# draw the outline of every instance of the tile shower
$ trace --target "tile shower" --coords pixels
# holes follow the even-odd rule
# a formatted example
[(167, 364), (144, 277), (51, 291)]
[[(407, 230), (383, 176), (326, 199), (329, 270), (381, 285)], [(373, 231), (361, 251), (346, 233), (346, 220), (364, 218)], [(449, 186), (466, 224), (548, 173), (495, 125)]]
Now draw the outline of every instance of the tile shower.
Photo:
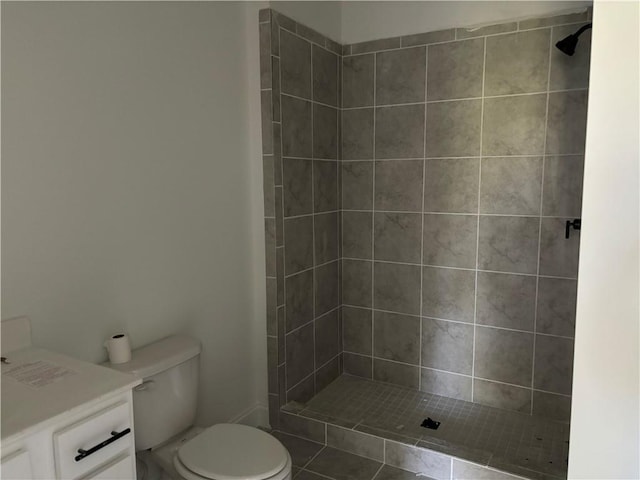
[(273, 427), (282, 419), (279, 409), (289, 403), (306, 404), (343, 373), (457, 401), (563, 422), (569, 421), (579, 232), (572, 230), (565, 240), (565, 222), (580, 217), (589, 63), (589, 34), (583, 35), (573, 58), (560, 53), (553, 45), (588, 21), (590, 12), (500, 24), (472, 30), (460, 28), (342, 46), (270, 9), (260, 16), (266, 250), (270, 417)]

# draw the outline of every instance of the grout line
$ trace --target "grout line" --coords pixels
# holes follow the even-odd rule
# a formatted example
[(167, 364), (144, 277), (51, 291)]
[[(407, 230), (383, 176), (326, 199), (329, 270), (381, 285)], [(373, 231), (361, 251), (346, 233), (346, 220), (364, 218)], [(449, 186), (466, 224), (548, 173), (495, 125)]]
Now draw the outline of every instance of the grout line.
[[(420, 236), (421, 247), (420, 258), (421, 264), (424, 264), (424, 218), (425, 220), (424, 210), (426, 183), (426, 160), (422, 161), (422, 182), (421, 213), (421, 238)], [(423, 322), (421, 318), (419, 321), (419, 360), (419, 365), (422, 366), (423, 351)], [(424, 95), (425, 101), (428, 97), (428, 55), (429, 49), (425, 47), (425, 76)], [(424, 114), (423, 149), (423, 157), (426, 157), (427, 129), (427, 111), (428, 107), (425, 103)], [(424, 285), (423, 276), (423, 269), (421, 266), (420, 271), (420, 283), (419, 302), (420, 315), (422, 318), (423, 312), (423, 291)], [(418, 390), (422, 390), (422, 373), (418, 374)]]
[[(428, 100), (417, 102), (395, 103), (353, 107), (346, 107), (342, 110), (357, 110), (396, 107), (400, 107), (420, 105), (435, 103), (460, 102), (467, 101), (476, 101), (486, 99), (492, 99), (527, 96), (541, 95), (545, 95), (548, 93), (567, 93), (579, 91), (588, 91), (588, 87), (583, 87), (579, 88), (563, 89), (552, 90), (548, 90), (510, 94), (490, 95), (485, 96), (469, 97), (452, 98), (432, 100)], [(312, 101), (302, 97), (298, 97), (291, 94), (283, 93), (284, 95), (306, 101)], [(336, 108), (334, 105), (322, 104), (332, 108)]]
[(313, 99), (313, 91), (311, 92), (312, 98), (310, 99), (309, 99), (284, 92), (281, 92), (281, 96), (284, 96), (303, 101), (331, 108), (337, 110), (338, 110), (338, 107), (320, 102)]
[[(462, 159), (466, 160), (484, 158), (497, 158), (501, 159), (516, 158), (528, 158), (551, 157), (569, 157), (571, 156), (584, 157), (584, 152), (578, 153), (540, 153), (536, 154), (498, 155), (478, 155), (456, 156), (427, 156), (423, 159), (429, 160), (443, 160)], [(345, 163), (356, 162), (368, 162), (399, 161), (418, 161), (424, 158), (409, 157), (404, 158), (393, 158), (375, 159), (371, 158), (349, 159), (340, 160)], [(304, 160), (309, 160), (308, 158), (298, 157), (282, 157)], [(272, 154), (263, 154), (266, 156)], [(331, 159), (326, 159), (327, 161), (331, 161)]]
[[(475, 268), (474, 291), (473, 337), (472, 346), (472, 361), (471, 400), (473, 403), (475, 396), (475, 364), (476, 342), (477, 320), (478, 287), (479, 267), (480, 224), (482, 177), (482, 157), (478, 162), (478, 181), (477, 204), (477, 212), (478, 214), (476, 226), (476, 245)], [(483, 43), (483, 58), (482, 81), (482, 93), (480, 123), (480, 146), (479, 150), (482, 155), (483, 148), (483, 136), (484, 116), (486, 64), (487, 43), (485, 37)]]
[[(537, 310), (538, 303), (541, 243), (541, 236), (542, 232), (544, 188), (545, 161), (543, 156), (540, 184), (540, 197), (539, 208), (540, 216), (539, 223), (537, 256), (535, 297), (536, 301), (534, 307), (534, 323), (533, 330), (534, 332), (533, 341), (531, 373), (531, 390), (530, 412), (533, 416), (534, 402), (533, 390), (535, 382), (535, 366), (536, 348), (537, 318), (538, 311)], [(548, 64), (547, 91), (550, 86), (551, 69), (553, 46), (553, 30), (551, 29), (549, 33), (549, 47)], [(544, 135), (543, 148), (543, 152), (546, 152), (546, 144), (548, 124), (549, 102), (550, 93), (547, 93), (546, 102)]]
[[(315, 270), (317, 268), (318, 268), (340, 261), (336, 258), (326, 262), (310, 267), (304, 269), (296, 272), (287, 274), (285, 275), (285, 279), (304, 273)], [(315, 257), (314, 260), (315, 262)]]
[[(304, 214), (289, 216), (284, 217), (285, 220), (295, 219), (309, 217), (318, 215), (331, 214), (335, 214), (340, 213), (340, 210), (329, 210), (331, 211), (326, 211), (314, 212), (306, 214)], [(560, 218), (564, 218), (566, 217), (562, 217)]]
[[(372, 212), (375, 212), (375, 200), (376, 182), (375, 183), (376, 172), (376, 111), (374, 107), (373, 116), (372, 154), (374, 161), (372, 167)], [(373, 360), (375, 341), (375, 327), (374, 312), (372, 308), (370, 321), (371, 327), (371, 350), (372, 354), (371, 361), (371, 380), (375, 378), (374, 372), (375, 364)], [(377, 54), (373, 54), (373, 59), (373, 102), (375, 107), (377, 101)], [(371, 232), (371, 256), (375, 259), (375, 213), (372, 213), (371, 218), (372, 225)], [(375, 293), (375, 272), (374, 266), (373, 262), (371, 265), (371, 303), (372, 307), (375, 305), (374, 299)]]

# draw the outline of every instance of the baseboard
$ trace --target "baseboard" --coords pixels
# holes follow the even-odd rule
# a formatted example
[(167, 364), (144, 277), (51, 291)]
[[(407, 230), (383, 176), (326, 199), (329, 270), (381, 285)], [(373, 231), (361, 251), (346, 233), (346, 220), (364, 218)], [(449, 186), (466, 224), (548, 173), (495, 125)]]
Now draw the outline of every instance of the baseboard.
[(240, 414), (230, 420), (229, 423), (236, 423), (256, 427), (269, 427), (268, 407), (259, 403), (258, 403), (253, 406), (240, 413)]

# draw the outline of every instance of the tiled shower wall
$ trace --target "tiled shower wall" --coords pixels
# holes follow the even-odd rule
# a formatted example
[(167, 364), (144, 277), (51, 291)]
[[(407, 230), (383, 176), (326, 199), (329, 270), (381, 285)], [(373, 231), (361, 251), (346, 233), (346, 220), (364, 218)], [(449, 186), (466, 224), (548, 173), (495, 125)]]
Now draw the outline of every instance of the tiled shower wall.
[(272, 426), (276, 426), (278, 407), (289, 401), (306, 401), (341, 374), (342, 330), (340, 315), (340, 256), (339, 153), (340, 45), (274, 11), (264, 9), (260, 14), (261, 75), (267, 284), (267, 326), (270, 416)]
[(455, 29), (343, 46), (269, 9), (260, 13), (267, 292), (270, 418), (275, 427), (278, 407), (291, 400), (305, 401), (343, 372), (485, 404), (568, 420), (570, 396), (579, 233), (564, 240), (564, 220), (580, 217), (590, 36), (584, 33), (574, 57), (563, 56), (552, 44), (582, 26), (589, 13), (509, 23), (473, 30)]
[(343, 47), (343, 79), (342, 144), (344, 372), (429, 392), (518, 411), (569, 419), (579, 232), (565, 240), (565, 221), (580, 217), (586, 116), (590, 36), (582, 36), (575, 56), (569, 58), (554, 47), (555, 42), (578, 29), (587, 18), (587, 14), (510, 23), (474, 30), (454, 29)]

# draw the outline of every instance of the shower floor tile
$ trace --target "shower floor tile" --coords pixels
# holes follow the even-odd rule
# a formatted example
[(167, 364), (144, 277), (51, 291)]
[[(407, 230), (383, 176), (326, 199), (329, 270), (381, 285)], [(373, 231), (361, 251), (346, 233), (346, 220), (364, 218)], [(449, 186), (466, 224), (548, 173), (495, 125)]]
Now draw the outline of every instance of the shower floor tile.
[[(498, 409), (469, 402), (417, 391), (412, 389), (373, 381), (347, 375), (343, 375), (305, 404), (288, 404), (283, 409), (308, 417), (397, 441), (421, 447), (531, 478), (549, 476), (559, 478), (566, 478), (570, 425), (547, 419)], [(419, 426), (427, 416), (442, 423), (436, 431)]]

